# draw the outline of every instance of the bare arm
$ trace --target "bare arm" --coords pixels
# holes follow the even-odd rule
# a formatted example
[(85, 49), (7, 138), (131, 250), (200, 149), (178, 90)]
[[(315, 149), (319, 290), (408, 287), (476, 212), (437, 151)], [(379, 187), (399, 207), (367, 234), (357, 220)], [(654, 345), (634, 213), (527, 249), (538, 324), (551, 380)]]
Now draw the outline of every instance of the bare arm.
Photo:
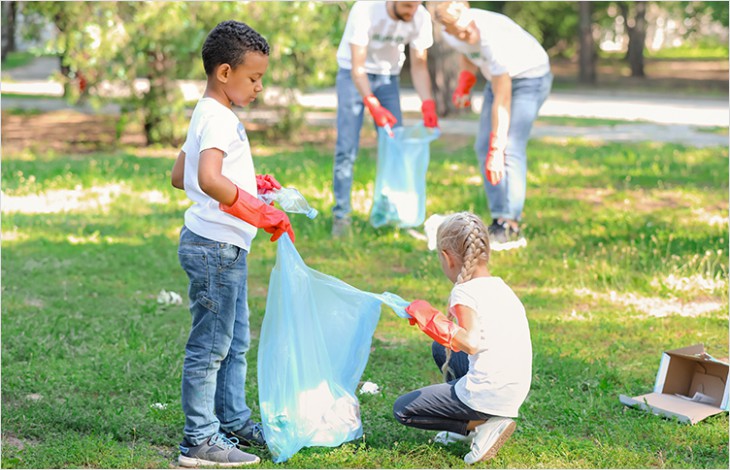
[(226, 205), (231, 205), (237, 198), (237, 186), (222, 174), (222, 165), (224, 154), (220, 149), (211, 148), (201, 152), (198, 170), (198, 182), (202, 191), (215, 200)]
[(352, 63), (351, 76), (353, 81), (360, 94), (363, 98), (372, 94), (368, 78), (365, 69), (365, 65), (367, 53), (367, 46), (359, 46), (351, 44), (351, 65)]
[(171, 183), (173, 187), (184, 190), (184, 177), (185, 155), (184, 151), (180, 151), (176, 160), (173, 166), (171, 174)]
[(429, 74), (427, 64), (427, 50), (419, 51), (412, 49), (410, 58), (411, 62), (411, 75), (414, 86), (421, 100), (422, 101), (431, 100), (432, 99), (430, 75)]
[(507, 74), (492, 77), (492, 89), (494, 96), (494, 101), (492, 107), (492, 127), (491, 132), (496, 133), (498, 145), (502, 150), (506, 144), (509, 130), (511, 109), (512, 85), (511, 77)]
[(459, 58), (461, 70), (465, 70), (468, 71), (473, 74), (476, 75), (479, 69), (478, 68), (474, 63), (469, 60), (466, 56), (462, 54)]
[(452, 345), (456, 346), (459, 350), (463, 351), (470, 355), (479, 351), (478, 346), (479, 334), (476, 327), (476, 312), (470, 308), (462, 305), (454, 305), (453, 310), (459, 321), (460, 328), (454, 336), (452, 340)]

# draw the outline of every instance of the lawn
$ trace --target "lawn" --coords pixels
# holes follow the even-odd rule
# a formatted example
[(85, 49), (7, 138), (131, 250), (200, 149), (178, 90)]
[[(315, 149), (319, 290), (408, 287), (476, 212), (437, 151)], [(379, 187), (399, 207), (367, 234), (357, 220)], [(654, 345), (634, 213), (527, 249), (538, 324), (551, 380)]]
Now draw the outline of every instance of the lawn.
[[(518, 419), (518, 430), (496, 458), (478, 468), (728, 468), (728, 414), (720, 414), (691, 427), (622, 406), (618, 394), (634, 395), (651, 391), (662, 351), (702, 342), (714, 357), (728, 356), (728, 149), (651, 144), (596, 144), (576, 140), (564, 145), (535, 140), (530, 147), (531, 162), (524, 230), (529, 244), (522, 250), (492, 253), (492, 272), (512, 286), (525, 305), (530, 323), (534, 354), (533, 387)], [(187, 280), (176, 258), (177, 239), (187, 201), (184, 194), (170, 187), (169, 178), (175, 152), (132, 148), (93, 154), (20, 151), (2, 154), (2, 468), (166, 468), (174, 466), (183, 423), (180, 401), (180, 374), (190, 319), (186, 306), (160, 306), (155, 300), (161, 289), (185, 294)], [(283, 184), (298, 188), (321, 213), (315, 220), (292, 215), (299, 252), (309, 266), (370, 292), (392, 291), (407, 299), (423, 298), (443, 308), (451, 287), (425, 243), (398, 229), (372, 229), (367, 222), (376, 158), (371, 131), (367, 129), (354, 184), (354, 237), (340, 241), (330, 240), (332, 141), (315, 144), (266, 143), (260, 134), (251, 133), (257, 170), (275, 175)], [(340, 447), (304, 449), (280, 467), (309, 468), (421, 468), (464, 467), (465, 444), (446, 447), (431, 442), (434, 433), (403, 427), (392, 418), (392, 404), (401, 393), (441, 380), (431, 360), (429, 338), (385, 308), (374, 337), (370, 360), (362, 378), (380, 385), (381, 394), (360, 396), (365, 437)], [(428, 214), (470, 210), (489, 219), (469, 138), (445, 137), (433, 144), (428, 180)], [(276, 248), (261, 232), (249, 257), (249, 288), (253, 338), (247, 394), (257, 417), (256, 350)], [(261, 467), (276, 467), (263, 450)]]

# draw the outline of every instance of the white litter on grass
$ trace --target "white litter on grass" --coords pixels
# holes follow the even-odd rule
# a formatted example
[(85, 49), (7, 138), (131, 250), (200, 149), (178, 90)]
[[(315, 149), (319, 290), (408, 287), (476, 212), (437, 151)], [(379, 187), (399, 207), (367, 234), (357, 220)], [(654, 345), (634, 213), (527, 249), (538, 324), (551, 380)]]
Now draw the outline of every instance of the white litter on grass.
[(705, 278), (701, 274), (697, 274), (687, 277), (682, 277), (671, 274), (662, 281), (654, 279), (651, 284), (654, 287), (658, 287), (661, 283), (672, 290), (685, 292), (698, 290), (708, 292), (712, 292), (718, 290), (724, 290), (726, 287), (726, 282), (722, 279)]
[(155, 403), (151, 405), (150, 404), (150, 408), (160, 410), (166, 410), (168, 405), (165, 403)]
[(414, 238), (421, 241), (428, 241), (428, 238), (423, 234), (412, 228), (407, 230), (407, 233)]
[(427, 241), (428, 249), (432, 251), (436, 249), (437, 243), (436, 236), (438, 228), (441, 224), (446, 218), (446, 216), (441, 214), (434, 214), (427, 218), (424, 224), (424, 229), (426, 236)]
[(583, 296), (587, 296), (599, 300), (608, 301), (626, 307), (632, 307), (645, 314), (646, 317), (662, 318), (671, 315), (678, 315), (684, 317), (695, 317), (704, 314), (719, 311), (723, 308), (723, 304), (715, 301), (687, 302), (681, 300), (673, 297), (665, 298), (640, 296), (633, 293), (617, 293), (615, 290), (608, 293), (598, 293), (585, 288), (579, 288), (574, 291), (576, 295)]
[(160, 292), (157, 297), (157, 303), (164, 305), (182, 305), (182, 297), (178, 293), (171, 291), (167, 291), (163, 289)]
[(379, 387), (378, 385), (372, 382), (366, 381), (361, 387), (360, 391), (358, 392), (361, 394), (369, 394), (373, 395), (378, 393), (380, 392)]
[(493, 251), (506, 251), (521, 248), (527, 246), (527, 240), (524, 238), (520, 238), (516, 240), (503, 243), (495, 242), (490, 242), (490, 249)]

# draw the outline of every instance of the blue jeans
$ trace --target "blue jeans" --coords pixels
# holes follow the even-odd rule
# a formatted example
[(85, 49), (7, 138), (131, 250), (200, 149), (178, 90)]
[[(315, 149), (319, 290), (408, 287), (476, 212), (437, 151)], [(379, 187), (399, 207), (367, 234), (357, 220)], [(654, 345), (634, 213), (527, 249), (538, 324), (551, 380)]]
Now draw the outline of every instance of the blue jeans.
[(192, 326), (186, 346), (182, 375), (182, 406), (185, 416), (184, 436), (194, 447), (220, 430), (233, 431), (252, 426), (250, 408), (246, 405), (245, 384), (247, 369), (246, 353), (250, 345), (249, 313), (247, 302), (247, 251), (237, 246), (204, 238), (183, 227), (180, 236), (178, 255), (180, 263), (190, 279), (189, 289), (190, 309), (192, 317)]
[[(333, 188), (335, 203), (333, 210), (334, 217), (339, 218), (347, 217), (351, 211), (351, 191), (353, 180), (353, 170), (359, 147), (360, 133), (363, 121), (364, 107), (363, 100), (352, 79), (350, 70), (340, 68), (336, 78), (336, 88), (338, 101), (337, 110), (337, 136), (334, 159), (334, 175)], [(385, 75), (367, 74), (372, 91), (383, 107), (390, 111), (398, 121), (394, 127), (402, 126), (402, 116), (399, 92), (399, 77), (395, 75)]]
[(548, 96), (551, 88), (553, 77), (549, 72), (544, 77), (524, 79), (512, 79), (512, 92), (510, 124), (505, 152), (505, 177), (495, 186), (487, 181), (485, 175), (486, 156), (489, 149), (489, 139), (492, 128), (491, 116), (494, 96), (489, 82), (485, 88), (483, 105), (480, 118), (479, 130), (475, 144), (475, 148), (492, 218), (500, 218), (520, 221), (525, 201), (527, 168), (527, 144), (533, 123), (537, 117), (540, 108)]
[[(395, 401), (393, 411), (395, 418), (402, 424), (421, 429), (440, 431), (448, 431), (466, 435), (469, 421), (487, 420), (491, 415), (474, 410), (462, 402), (455, 393), (455, 385), (458, 379), (465, 375), (468, 370), (468, 356), (465, 352), (452, 353), (449, 363), (450, 372), (447, 377), (449, 381), (445, 383), (432, 385), (413, 391), (401, 396)], [(445, 348), (434, 341), (432, 348), (432, 355), (439, 369), (443, 366), (446, 358)]]

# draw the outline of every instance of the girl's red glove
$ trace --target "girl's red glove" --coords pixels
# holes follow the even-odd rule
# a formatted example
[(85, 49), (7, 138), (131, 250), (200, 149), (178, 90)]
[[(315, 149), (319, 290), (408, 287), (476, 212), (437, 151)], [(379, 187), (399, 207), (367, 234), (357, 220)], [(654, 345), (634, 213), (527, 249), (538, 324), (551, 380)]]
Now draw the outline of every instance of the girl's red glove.
[(447, 317), (434, 308), (426, 300), (415, 300), (406, 308), (406, 312), (412, 317), (409, 321), (411, 325), (417, 324), (422, 331), (437, 342), (457, 352), (460, 350), (452, 344), (453, 337), (462, 328), (446, 318)]

